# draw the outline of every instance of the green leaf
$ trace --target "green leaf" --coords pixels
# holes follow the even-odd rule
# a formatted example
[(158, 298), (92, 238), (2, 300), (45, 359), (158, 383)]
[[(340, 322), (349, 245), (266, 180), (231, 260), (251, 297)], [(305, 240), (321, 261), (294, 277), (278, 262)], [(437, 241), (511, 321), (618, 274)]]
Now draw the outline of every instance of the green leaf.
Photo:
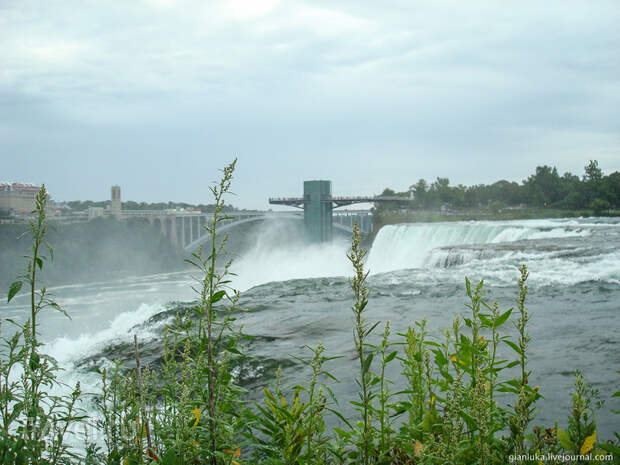
[(21, 290), (23, 282), (21, 281), (17, 281), (13, 283), (10, 286), (8, 294), (7, 303), (11, 301), (14, 296)]
[(575, 450), (575, 447), (571, 440), (569, 435), (566, 431), (559, 429), (558, 429), (557, 433), (558, 439), (563, 447), (568, 451), (571, 451)]
[(490, 319), (486, 316), (482, 314), (480, 314), (478, 315), (482, 323), (482, 326), (485, 327), (493, 327), (492, 320)]
[(362, 374), (364, 375), (369, 371), (374, 355), (373, 353), (372, 353), (368, 355), (368, 357), (364, 360), (363, 361), (362, 370)]
[(55, 302), (50, 302), (49, 304), (50, 306), (64, 315), (68, 318), (71, 319), (71, 316), (59, 305)]
[(211, 303), (215, 303), (222, 299), (226, 294), (226, 292), (225, 290), (221, 290), (215, 293), (214, 293), (211, 299)]
[(508, 318), (510, 317), (512, 310), (512, 308), (496, 318), (493, 324), (493, 327), (496, 328), (500, 326), (505, 323)]
[(395, 351), (391, 353), (385, 358), (385, 359), (384, 363), (386, 364), (392, 361), (396, 356), (398, 352), (399, 351)]
[(38, 265), (40, 270), (42, 270), (43, 264), (43, 262), (41, 258), (37, 257), (38, 258), (35, 258), (36, 265)]
[(381, 321), (377, 321), (374, 325), (372, 325), (369, 329), (364, 331), (364, 335), (367, 336), (378, 326)]
[(433, 431), (435, 426), (439, 423), (439, 417), (437, 412), (434, 407), (432, 407), (425, 412), (422, 423), (422, 429), (427, 432)]
[(617, 446), (609, 443), (604, 443), (602, 442), (597, 444), (597, 447), (616, 456), (620, 457), (620, 447)]
[(513, 342), (506, 339), (502, 341), (504, 342), (515, 351), (520, 355), (522, 355), (521, 352), (520, 348)]

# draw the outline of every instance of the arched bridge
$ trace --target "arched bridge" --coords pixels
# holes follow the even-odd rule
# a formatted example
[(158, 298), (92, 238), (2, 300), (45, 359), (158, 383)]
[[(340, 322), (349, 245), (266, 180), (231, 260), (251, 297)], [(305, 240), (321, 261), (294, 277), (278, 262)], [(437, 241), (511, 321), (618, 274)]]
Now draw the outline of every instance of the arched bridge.
[[(204, 226), (211, 226), (213, 219), (213, 214), (204, 214), (199, 211), (187, 211), (165, 210), (161, 211), (149, 210), (122, 210), (121, 217), (146, 217), (150, 223), (159, 227), (162, 234), (170, 239), (173, 245), (178, 245), (188, 252), (194, 251), (202, 244), (208, 241), (210, 237)], [(253, 222), (276, 220), (291, 220), (304, 221), (304, 212), (241, 211), (240, 212), (227, 212), (223, 215), (227, 217), (218, 227), (218, 233), (224, 233), (234, 227)], [(352, 234), (353, 223), (357, 221), (362, 232), (367, 233), (372, 232), (372, 218), (369, 210), (346, 210), (333, 213), (333, 227)]]

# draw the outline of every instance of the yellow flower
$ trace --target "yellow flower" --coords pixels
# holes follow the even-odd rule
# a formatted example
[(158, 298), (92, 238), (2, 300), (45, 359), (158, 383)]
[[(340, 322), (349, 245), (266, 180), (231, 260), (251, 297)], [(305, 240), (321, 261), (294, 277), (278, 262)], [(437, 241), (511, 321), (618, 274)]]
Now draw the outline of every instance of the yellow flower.
[(424, 448), (423, 444), (418, 440), (417, 439), (414, 445), (414, 454), (420, 456)]
[(580, 451), (581, 456), (582, 455), (586, 455), (587, 454), (593, 449), (597, 434), (595, 430), (594, 433), (590, 436), (585, 439)]
[(196, 408), (191, 411), (195, 419), (195, 421), (193, 425), (194, 427), (197, 426), (201, 416), (201, 412), (200, 408)]
[(488, 389), (490, 385), (488, 380), (484, 385), (485, 389)]
[(456, 362), (456, 360), (457, 360), (455, 356), (452, 356), (451, 359), (452, 362)]

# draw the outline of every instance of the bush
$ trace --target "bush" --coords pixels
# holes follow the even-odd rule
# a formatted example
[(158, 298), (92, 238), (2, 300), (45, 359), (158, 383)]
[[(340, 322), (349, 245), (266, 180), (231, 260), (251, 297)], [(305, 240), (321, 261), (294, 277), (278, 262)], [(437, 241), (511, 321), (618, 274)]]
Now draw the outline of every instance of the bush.
[(611, 208), (609, 202), (605, 200), (598, 198), (596, 198), (591, 202), (590, 207), (593, 211), (596, 216), (600, 216), (603, 212), (606, 212)]

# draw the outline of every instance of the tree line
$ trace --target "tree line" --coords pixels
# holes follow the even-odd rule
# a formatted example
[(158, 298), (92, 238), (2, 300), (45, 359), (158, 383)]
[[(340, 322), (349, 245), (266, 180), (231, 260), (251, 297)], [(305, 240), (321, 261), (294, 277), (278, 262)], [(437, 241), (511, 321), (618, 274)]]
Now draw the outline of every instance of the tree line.
[[(460, 208), (516, 206), (541, 207), (576, 210), (581, 209), (591, 209), (599, 213), (620, 206), (620, 172), (616, 171), (606, 176), (602, 172), (597, 160), (591, 160), (584, 168), (584, 174), (580, 177), (567, 171), (561, 177), (556, 167), (545, 166), (537, 166), (535, 172), (520, 183), (501, 180), (489, 185), (481, 184), (469, 186), (461, 185), (451, 186), (449, 179), (439, 177), (429, 184), (424, 178), (410, 186), (407, 192), (398, 193), (386, 188), (382, 195), (391, 195), (402, 196), (411, 208), (430, 209), (446, 206)], [(396, 205), (385, 205), (386, 210), (396, 206)]]
[[(153, 203), (130, 201), (124, 201), (122, 204), (122, 210), (161, 210), (172, 209), (199, 210), (203, 213), (212, 213), (216, 206), (212, 204), (200, 204), (196, 205), (182, 202), (157, 202)], [(87, 200), (83, 201), (79, 200), (65, 202), (73, 211), (84, 211), (91, 207), (106, 207), (110, 205), (111, 200), (97, 201)], [(225, 211), (235, 211), (239, 209), (231, 205), (224, 206)]]

